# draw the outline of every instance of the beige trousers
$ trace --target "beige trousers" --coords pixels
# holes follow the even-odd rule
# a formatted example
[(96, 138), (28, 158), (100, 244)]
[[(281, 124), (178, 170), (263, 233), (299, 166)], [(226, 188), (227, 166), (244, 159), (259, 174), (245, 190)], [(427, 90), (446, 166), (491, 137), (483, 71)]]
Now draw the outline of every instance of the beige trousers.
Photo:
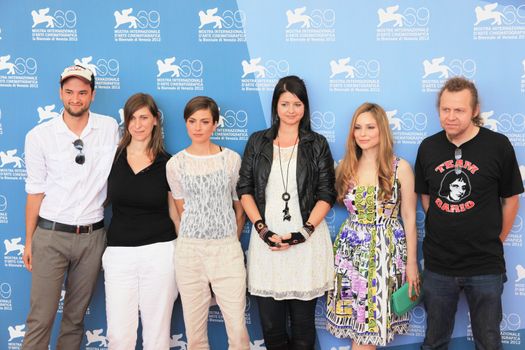
[(249, 350), (249, 338), (245, 322), (246, 286), (246, 273), (242, 249), (237, 237), (214, 240), (195, 239), (180, 237), (177, 243), (175, 254), (175, 262), (176, 280), (182, 302), (187, 341), (189, 350), (209, 349), (207, 332), (208, 314), (211, 297), (209, 286), (210, 283), (215, 294), (217, 303), (223, 315), (228, 338), (229, 349), (236, 350)]
[(26, 321), (27, 329), (22, 346), (22, 350), (47, 350), (61, 295), (62, 284), (65, 283), (65, 291), (63, 312), (59, 335), (57, 341), (56, 350), (80, 350), (82, 339), (84, 335), (84, 316), (95, 288), (100, 269), (102, 255), (106, 245), (106, 235), (103, 228), (86, 234), (77, 234), (48, 230), (37, 227), (33, 235), (32, 248), (33, 267), (29, 314)]

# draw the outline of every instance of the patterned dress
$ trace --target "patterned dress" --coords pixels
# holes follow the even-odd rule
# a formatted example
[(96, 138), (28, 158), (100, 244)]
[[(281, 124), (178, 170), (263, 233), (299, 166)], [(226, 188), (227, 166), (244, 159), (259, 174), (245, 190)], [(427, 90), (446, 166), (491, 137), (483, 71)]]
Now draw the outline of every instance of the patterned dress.
[(350, 188), (344, 200), (349, 216), (343, 223), (334, 244), (335, 262), (335, 280), (327, 300), (327, 329), (335, 336), (341, 338), (350, 338), (357, 343), (383, 346), (392, 340), (395, 334), (407, 333), (408, 327), (408, 314), (398, 317), (391, 310), (390, 300), (392, 293), (405, 283), (406, 257), (406, 240), (404, 230), (398, 218), (400, 203), (399, 184), (397, 178), (398, 157), (394, 162), (394, 172), (392, 180), (393, 193), (390, 199), (378, 202), (378, 186), (356, 186)]

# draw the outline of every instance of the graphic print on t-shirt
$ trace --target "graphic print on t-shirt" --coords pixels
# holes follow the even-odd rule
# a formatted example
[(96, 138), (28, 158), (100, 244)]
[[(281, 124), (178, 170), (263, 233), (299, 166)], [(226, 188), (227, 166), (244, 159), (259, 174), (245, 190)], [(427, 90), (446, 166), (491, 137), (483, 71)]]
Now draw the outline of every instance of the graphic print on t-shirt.
[(434, 170), (442, 176), (440, 187), (435, 203), (443, 211), (451, 213), (457, 213), (464, 212), (475, 206), (475, 202), (469, 199), (472, 191), (470, 177), (476, 174), (479, 169), (476, 165), (468, 161), (461, 159), (456, 160), (448, 160), (437, 166)]

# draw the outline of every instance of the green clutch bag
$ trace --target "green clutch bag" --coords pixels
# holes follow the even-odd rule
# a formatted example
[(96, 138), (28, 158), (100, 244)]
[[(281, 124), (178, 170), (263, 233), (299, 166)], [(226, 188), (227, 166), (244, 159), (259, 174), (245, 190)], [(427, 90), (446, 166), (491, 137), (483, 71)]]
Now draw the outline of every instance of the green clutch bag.
[(393, 293), (391, 297), (391, 303), (392, 311), (398, 316), (402, 316), (413, 308), (418, 305), (421, 300), (423, 292), (420, 288), (420, 294), (416, 296), (415, 289), (412, 290), (412, 297), (409, 298), (408, 293), (409, 286), (408, 281), (400, 288)]

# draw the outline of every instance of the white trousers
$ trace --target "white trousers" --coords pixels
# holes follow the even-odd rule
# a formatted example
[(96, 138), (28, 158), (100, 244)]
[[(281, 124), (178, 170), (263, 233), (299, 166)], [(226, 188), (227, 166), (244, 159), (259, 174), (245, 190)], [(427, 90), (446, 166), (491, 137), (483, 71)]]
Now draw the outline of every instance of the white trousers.
[(245, 322), (246, 288), (246, 273), (242, 248), (236, 236), (218, 240), (211, 239), (207, 240), (180, 237), (177, 244), (175, 258), (177, 284), (180, 290), (186, 334), (188, 345), (188, 350), (198, 350), (209, 349), (207, 330), (208, 316), (211, 296), (209, 285), (210, 283), (215, 294), (216, 300), (224, 319), (230, 350), (249, 350), (250, 346), (249, 337)]
[(106, 301), (107, 333), (109, 344), (109, 350), (126, 350), (135, 349), (136, 345), (139, 312), (142, 324), (143, 350), (169, 350), (171, 317), (174, 303), (178, 294), (175, 278), (174, 262), (175, 240), (136, 247), (107, 247), (102, 259), (102, 264), (104, 269)]

